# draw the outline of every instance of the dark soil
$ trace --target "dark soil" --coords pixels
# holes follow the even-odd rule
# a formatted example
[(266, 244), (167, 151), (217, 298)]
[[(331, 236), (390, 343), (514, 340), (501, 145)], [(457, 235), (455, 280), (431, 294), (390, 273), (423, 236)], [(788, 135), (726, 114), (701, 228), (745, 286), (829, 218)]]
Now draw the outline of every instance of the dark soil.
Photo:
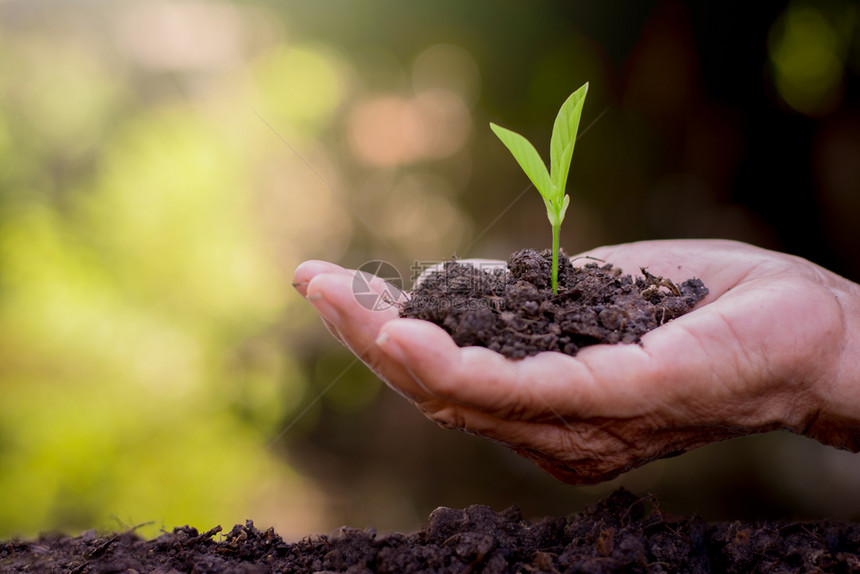
[(591, 262), (575, 268), (564, 254), (559, 257), (558, 294), (553, 294), (551, 286), (551, 252), (526, 249), (512, 254), (506, 269), (485, 270), (451, 260), (423, 280), (401, 306), (400, 316), (428, 320), (444, 328), (460, 346), (484, 346), (516, 360), (548, 350), (574, 355), (584, 346), (602, 343), (638, 343), (642, 335), (689, 311), (709, 293), (700, 279), (693, 278), (677, 285), (642, 268), (642, 276), (634, 278), (608, 263)]
[(570, 518), (548, 518), (535, 522), (524, 521), (516, 507), (499, 513), (481, 505), (459, 510), (441, 507), (431, 514), (426, 528), (414, 534), (379, 534), (372, 530), (342, 528), (326, 536), (313, 536), (296, 543), (286, 543), (270, 529), (262, 533), (249, 521), (222, 535), (220, 526), (202, 534), (187, 525), (148, 542), (129, 532), (104, 536), (88, 533), (77, 537), (43, 536), (36, 540), (0, 542), (0, 572), (80, 573), (276, 573), (347, 572), (355, 574), (372, 572), (402, 574), (417, 572), (460, 573), (609, 573), (705, 573), (860, 572), (860, 524), (833, 522), (738, 522), (709, 524), (696, 517), (672, 517), (661, 513), (652, 499), (640, 499), (622, 489), (578, 515)]

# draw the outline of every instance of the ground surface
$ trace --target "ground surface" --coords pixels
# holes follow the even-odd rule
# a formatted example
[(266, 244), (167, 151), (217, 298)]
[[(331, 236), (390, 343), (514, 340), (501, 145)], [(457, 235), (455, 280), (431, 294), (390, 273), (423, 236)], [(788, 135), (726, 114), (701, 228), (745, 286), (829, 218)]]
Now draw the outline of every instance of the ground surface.
[(90, 533), (77, 537), (45, 536), (36, 540), (0, 542), (0, 572), (81, 573), (293, 573), (330, 572), (406, 574), (416, 572), (461, 573), (606, 573), (610, 572), (649, 573), (703, 573), (860, 572), (860, 524), (829, 522), (707, 523), (695, 517), (670, 517), (661, 513), (651, 499), (640, 499), (622, 489), (576, 516), (524, 521), (516, 508), (497, 513), (482, 505), (459, 510), (440, 507), (430, 515), (426, 528), (414, 534), (381, 534), (371, 531), (342, 528), (326, 536), (312, 536), (297, 543), (287, 543), (271, 530), (259, 532), (250, 521), (224, 534), (219, 527), (202, 534), (187, 525), (147, 542), (130, 533), (100, 536)]
[(575, 268), (566, 257), (560, 257), (558, 294), (553, 294), (551, 286), (551, 254), (548, 250), (540, 253), (528, 249), (512, 254), (507, 270), (484, 270), (452, 261), (425, 278), (401, 307), (401, 316), (427, 320), (442, 326), (460, 346), (485, 346), (511, 358), (521, 358), (544, 351), (557, 351), (573, 355), (584, 346), (601, 343), (635, 343), (647, 332), (691, 310), (709, 292), (700, 279), (693, 278), (677, 285), (666, 279), (652, 275), (642, 268), (642, 276), (634, 278), (609, 264), (591, 262)]

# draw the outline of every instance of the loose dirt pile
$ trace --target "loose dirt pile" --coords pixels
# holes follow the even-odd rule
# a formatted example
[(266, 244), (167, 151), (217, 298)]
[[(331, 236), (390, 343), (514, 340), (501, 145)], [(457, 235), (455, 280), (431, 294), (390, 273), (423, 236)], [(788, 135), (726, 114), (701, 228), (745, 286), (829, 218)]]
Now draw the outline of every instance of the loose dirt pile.
[(641, 277), (634, 278), (609, 264), (590, 263), (575, 268), (566, 257), (560, 255), (558, 294), (553, 294), (551, 286), (551, 252), (526, 249), (512, 254), (506, 270), (497, 269), (487, 270), (454, 261), (447, 262), (441, 269), (428, 275), (415, 289), (401, 307), (400, 316), (428, 320), (444, 328), (460, 346), (484, 346), (511, 358), (522, 358), (544, 351), (557, 351), (572, 355), (585, 346), (602, 343), (636, 343), (647, 332), (690, 311), (709, 293), (701, 280), (693, 278), (676, 285), (667, 279), (650, 274), (643, 268)]
[(622, 489), (576, 516), (526, 521), (515, 507), (498, 513), (483, 505), (459, 510), (441, 507), (430, 515), (426, 528), (414, 534), (380, 534), (372, 530), (342, 528), (327, 536), (313, 536), (296, 543), (286, 543), (271, 529), (261, 533), (250, 521), (222, 535), (220, 526), (202, 534), (187, 525), (147, 542), (130, 533), (99, 536), (91, 532), (78, 537), (44, 536), (36, 540), (0, 542), (0, 573), (32, 572), (65, 574), (118, 573), (224, 573), (228, 574), (337, 572), (406, 574), (421, 572), (444, 573), (611, 573), (696, 573), (859, 572), (860, 568), (860, 525), (835, 522), (738, 522), (709, 524), (696, 517), (670, 517), (660, 512), (652, 499), (641, 499)]

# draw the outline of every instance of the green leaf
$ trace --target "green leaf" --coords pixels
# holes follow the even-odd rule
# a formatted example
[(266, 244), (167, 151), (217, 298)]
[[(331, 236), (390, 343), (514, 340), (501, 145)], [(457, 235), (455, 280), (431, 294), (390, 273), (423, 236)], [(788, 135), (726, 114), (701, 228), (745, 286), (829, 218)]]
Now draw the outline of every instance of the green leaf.
[(571, 162), (582, 110), (589, 84), (585, 84), (568, 97), (560, 109), (555, 121), (551, 138), (550, 153), (551, 179), (559, 199), (564, 193)]
[(558, 216), (558, 212), (550, 199), (544, 197), (543, 199), (546, 207), (548, 220), (553, 227), (560, 225), (561, 221)]
[(559, 214), (559, 224), (564, 219), (566, 211), (569, 205), (570, 199), (569, 195), (565, 194), (563, 200)]
[(543, 161), (534, 147), (526, 138), (519, 134), (490, 122), (491, 128), (514, 157), (529, 178), (543, 197), (550, 200), (556, 195), (551, 177)]

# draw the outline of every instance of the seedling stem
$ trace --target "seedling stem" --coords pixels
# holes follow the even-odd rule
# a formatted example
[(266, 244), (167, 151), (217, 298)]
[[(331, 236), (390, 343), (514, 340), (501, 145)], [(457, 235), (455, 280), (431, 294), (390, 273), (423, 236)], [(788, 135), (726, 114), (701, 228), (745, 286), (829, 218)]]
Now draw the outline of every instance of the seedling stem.
[(543, 198), (552, 230), (552, 291), (557, 294), (559, 241), (560, 227), (565, 215), (570, 199), (565, 190), (584, 101), (588, 88), (587, 83), (570, 95), (561, 108), (555, 120), (551, 137), (550, 156), (550, 167), (549, 171), (533, 145), (521, 135), (491, 122), (490, 127), (512, 154)]

